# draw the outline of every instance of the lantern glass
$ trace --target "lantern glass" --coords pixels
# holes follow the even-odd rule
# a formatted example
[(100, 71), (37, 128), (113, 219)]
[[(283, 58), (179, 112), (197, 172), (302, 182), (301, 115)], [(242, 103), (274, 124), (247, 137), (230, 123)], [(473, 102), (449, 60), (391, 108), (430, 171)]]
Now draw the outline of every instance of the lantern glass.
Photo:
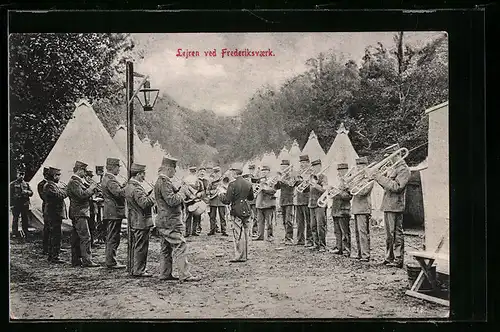
[(152, 111), (157, 99), (159, 93), (159, 89), (154, 89), (150, 88), (150, 86), (149, 81), (145, 81), (144, 88), (140, 89), (138, 95), (137, 93), (137, 97), (144, 111)]

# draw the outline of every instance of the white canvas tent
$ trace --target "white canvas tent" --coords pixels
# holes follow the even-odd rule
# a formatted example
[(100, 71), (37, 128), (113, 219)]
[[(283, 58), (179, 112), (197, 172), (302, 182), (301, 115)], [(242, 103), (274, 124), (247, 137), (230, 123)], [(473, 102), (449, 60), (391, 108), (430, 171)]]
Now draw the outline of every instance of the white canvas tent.
[(280, 164), (282, 160), (290, 160), (290, 156), (289, 151), (285, 148), (287, 147), (283, 147), (278, 156), (277, 159), (277, 160)]
[[(43, 178), (43, 167), (53, 167), (61, 169), (61, 181), (67, 183), (73, 173), (73, 166), (77, 160), (87, 163), (89, 170), (95, 170), (95, 166), (105, 166), (107, 157), (118, 158), (126, 163), (126, 158), (114, 142), (95, 113), (88, 101), (81, 100), (75, 104), (75, 109), (72, 120), (70, 119), (45, 161), (30, 181), (31, 188), (35, 191), (31, 201), (31, 209), (36, 219), (41, 222), (43, 221), (41, 208), (42, 202), (36, 191), (37, 185)], [(124, 182), (126, 178), (127, 174), (126, 168), (122, 166), (119, 178), (119, 182)], [(69, 199), (66, 199), (66, 203), (69, 208)], [(96, 177), (93, 179), (98, 182), (100, 180)]]
[[(425, 242), (426, 250), (432, 251), (436, 249), (443, 236), (445, 240), (439, 253), (449, 254), (449, 157), (448, 124), (448, 101), (426, 110), (429, 117), (428, 154), (427, 163), (427, 167), (421, 167), (421, 178), (424, 204), (425, 226)], [(442, 262), (436, 261), (438, 267), (447, 267), (449, 262)]]
[(321, 159), (323, 163), (325, 160), (326, 155), (317, 138), (316, 134), (312, 130), (311, 132), (308, 139), (302, 150), (302, 154), (304, 155), (308, 155), (310, 160), (312, 161), (317, 159)]
[(300, 148), (298, 142), (295, 140), (294, 140), (291, 147), (289, 151), (290, 162), (293, 166), (294, 170), (298, 170), (299, 168), (299, 158), (301, 154)]

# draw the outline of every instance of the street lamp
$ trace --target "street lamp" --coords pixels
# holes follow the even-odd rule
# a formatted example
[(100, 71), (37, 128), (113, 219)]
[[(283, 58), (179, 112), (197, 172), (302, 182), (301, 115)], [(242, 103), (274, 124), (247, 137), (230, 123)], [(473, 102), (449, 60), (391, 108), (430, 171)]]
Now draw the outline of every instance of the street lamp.
[[(133, 101), (135, 97), (137, 97), (144, 111), (152, 111), (158, 97), (159, 89), (151, 89), (147, 76), (133, 72), (133, 63), (129, 61), (126, 64), (126, 88), (127, 126), (127, 155), (128, 179), (131, 179), (131, 166), (134, 161), (134, 132)], [(132, 273), (133, 257), (132, 244), (132, 238), (130, 220), (130, 209), (127, 217), (128, 243), (127, 245), (128, 253), (127, 269), (130, 276)], [(134, 89), (134, 77), (143, 78), (137, 90)]]

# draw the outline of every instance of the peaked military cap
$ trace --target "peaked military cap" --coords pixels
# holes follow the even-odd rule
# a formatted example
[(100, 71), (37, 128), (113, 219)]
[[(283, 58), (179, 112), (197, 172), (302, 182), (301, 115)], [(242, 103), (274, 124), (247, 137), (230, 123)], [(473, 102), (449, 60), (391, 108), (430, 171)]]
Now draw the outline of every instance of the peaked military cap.
[(231, 166), (231, 170), (236, 171), (242, 171), (243, 167), (244, 166), (240, 163), (236, 162)]
[(49, 171), (50, 167), (44, 167), (43, 170), (43, 175), (45, 175), (49, 173)]
[(94, 174), (92, 170), (87, 170), (85, 171), (87, 176), (94, 176)]
[(321, 165), (322, 163), (320, 159), (315, 159), (317, 160), (312, 161), (311, 165), (313, 166), (317, 165)]
[(205, 166), (201, 166), (197, 169), (200, 170), (206, 170), (206, 167)]
[(133, 163), (131, 166), (131, 172), (136, 172), (136, 173), (145, 171), (146, 170), (146, 166), (144, 165)]
[(270, 171), (270, 167), (266, 165), (265, 165), (263, 166), (262, 166), (261, 170), (264, 171)]
[(281, 163), (281, 165), (288, 166), (290, 165), (290, 161), (288, 160), (282, 160)]
[(308, 163), (309, 159), (309, 156), (307, 155), (302, 155), (299, 157), (299, 161), (307, 161)]
[(61, 174), (61, 169), (56, 168), (52, 167), (49, 167), (48, 170), (48, 174), (54, 175), (59, 174)]
[(85, 163), (80, 161), (76, 161), (75, 164), (75, 168), (84, 169), (86, 169), (88, 165), (88, 164)]
[(337, 170), (348, 169), (348, 164), (346, 163), (339, 163), (337, 166)]
[(106, 166), (119, 166), (120, 164), (120, 159), (114, 158), (107, 158), (106, 162)]
[(173, 167), (175, 168), (178, 160), (174, 158), (170, 157), (163, 157), (161, 166), (169, 167)]
[(368, 160), (367, 157), (361, 157), (356, 159), (356, 163), (357, 165), (361, 165), (368, 164)]
[(194, 172), (198, 169), (196, 168), (198, 167), (192, 166), (190, 168), (189, 166), (189, 171)]

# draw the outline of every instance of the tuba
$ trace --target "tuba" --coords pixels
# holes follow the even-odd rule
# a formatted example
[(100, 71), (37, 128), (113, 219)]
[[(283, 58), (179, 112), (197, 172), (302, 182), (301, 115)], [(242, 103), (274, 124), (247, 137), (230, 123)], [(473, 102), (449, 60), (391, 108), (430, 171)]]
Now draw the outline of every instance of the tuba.
[(351, 175), (348, 185), (350, 192), (353, 196), (357, 194), (372, 183), (377, 175), (385, 175), (391, 170), (401, 161), (405, 159), (408, 155), (409, 151), (405, 148), (401, 148), (394, 152), (377, 163), (373, 163), (359, 171)]

